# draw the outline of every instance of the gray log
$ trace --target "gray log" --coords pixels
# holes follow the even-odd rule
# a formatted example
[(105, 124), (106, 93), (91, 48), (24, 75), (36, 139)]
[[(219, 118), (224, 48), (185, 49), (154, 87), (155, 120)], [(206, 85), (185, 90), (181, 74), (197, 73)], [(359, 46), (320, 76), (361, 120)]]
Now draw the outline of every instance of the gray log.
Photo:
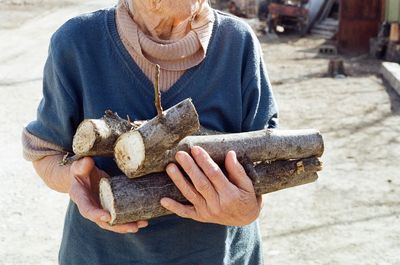
[(113, 156), (113, 150), (114, 144), (118, 137), (122, 134), (129, 131), (134, 128), (135, 125), (121, 118), (115, 113), (109, 110), (107, 110), (101, 119), (86, 119), (82, 121), (78, 127), (73, 139), (73, 143), (72, 145), (75, 155), (82, 157), (87, 156)]
[[(109, 224), (119, 224), (149, 219), (169, 214), (172, 214), (160, 205), (160, 200), (164, 197), (168, 197), (183, 203), (187, 204), (187, 201), (173, 183), (164, 171), (163, 173), (152, 174), (142, 178), (130, 179), (123, 175), (110, 178), (103, 178), (100, 182), (100, 199), (102, 207), (110, 212), (112, 219)], [(269, 163), (260, 163), (253, 167), (257, 177), (252, 179), (256, 194), (260, 195), (295, 186), (306, 184), (314, 181), (318, 178), (317, 171), (321, 170), (321, 162), (316, 158), (310, 158), (306, 159), (289, 161), (277, 161)]]
[[(125, 120), (118, 116), (118, 114), (111, 111), (112, 110), (107, 110), (102, 118), (98, 119), (84, 119), (78, 127), (73, 139), (73, 150), (75, 155), (70, 157), (67, 154), (60, 163), (60, 165), (67, 165), (86, 156), (114, 156), (114, 146), (116, 141), (120, 135), (131, 130), (136, 129), (146, 122), (142, 120), (136, 121)], [(220, 134), (221, 132), (210, 130), (202, 126), (200, 126), (199, 130), (192, 135), (205, 135)]]
[(156, 165), (163, 162), (163, 158), (166, 151), (173, 148), (185, 137), (198, 131), (200, 126), (198, 115), (195, 108), (190, 99), (186, 99), (178, 104), (163, 112), (162, 117), (158, 116), (146, 122), (138, 128), (123, 134), (118, 138), (115, 144), (114, 153), (115, 159), (119, 168), (123, 171), (125, 175), (131, 178), (146, 175), (149, 170)]
[(187, 137), (180, 142), (178, 146), (169, 152), (169, 162), (175, 162), (174, 158), (177, 151), (179, 150), (188, 152), (192, 146), (200, 146), (205, 149), (215, 162), (219, 163), (223, 163), (226, 155), (231, 149), (236, 152), (238, 159), (247, 158), (252, 161), (269, 161), (282, 160), (299, 159), (314, 156), (321, 157), (324, 150), (323, 138), (319, 131), (314, 129), (292, 130), (264, 129), (256, 131), (239, 133), (224, 134), (200, 136), (191, 136)]
[[(129, 169), (129, 163), (125, 168), (124, 173), (131, 177), (137, 177), (153, 173), (164, 171), (169, 162), (176, 162), (175, 156), (178, 151), (184, 151), (189, 152), (191, 147), (195, 146), (199, 146), (205, 149), (216, 163), (222, 164), (228, 151), (235, 150), (239, 160), (247, 159), (251, 161), (268, 161), (298, 159), (314, 156), (320, 157), (324, 149), (323, 139), (319, 131), (313, 129), (305, 130), (286, 130), (266, 129), (257, 131), (240, 133), (193, 136), (186, 137), (174, 148), (163, 153), (158, 152), (157, 157), (148, 163), (146, 167), (143, 167), (139, 170)], [(118, 165), (122, 164), (120, 160), (127, 157), (131, 158), (138, 155), (138, 148), (124, 148), (123, 153), (120, 157), (116, 157)], [(135, 142), (125, 137), (123, 145), (132, 147)]]

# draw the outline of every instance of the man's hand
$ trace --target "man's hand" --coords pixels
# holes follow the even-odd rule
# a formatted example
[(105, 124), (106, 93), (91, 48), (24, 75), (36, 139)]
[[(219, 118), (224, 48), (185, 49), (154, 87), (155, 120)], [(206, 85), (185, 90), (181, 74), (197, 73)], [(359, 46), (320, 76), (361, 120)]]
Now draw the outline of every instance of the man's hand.
[(102, 177), (107, 177), (106, 173), (95, 166), (93, 159), (89, 157), (86, 157), (73, 163), (70, 168), (70, 176), (72, 180), (69, 192), (71, 200), (75, 202), (81, 215), (95, 223), (102, 228), (113, 232), (122, 233), (135, 233), (141, 228), (146, 227), (149, 223), (146, 221), (141, 221), (125, 224), (112, 226), (108, 224), (111, 218), (110, 214), (100, 207), (98, 191), (99, 191), (99, 182)]
[(176, 155), (176, 160), (181, 166), (190, 178), (193, 184), (189, 182), (175, 164), (171, 164), (167, 166), (167, 173), (175, 184), (185, 197), (193, 205), (184, 205), (169, 198), (165, 198), (161, 199), (162, 206), (180, 216), (186, 218), (190, 218), (197, 221), (211, 223), (234, 226), (241, 226), (246, 225), (254, 221), (258, 216), (260, 212), (262, 200), (262, 196), (256, 196), (252, 183), (241, 164), (238, 161), (234, 151), (229, 151), (225, 159), (225, 167), (228, 173), (228, 179), (214, 161), (213, 161), (205, 150), (196, 146), (191, 149), (192, 158), (188, 153), (180, 151)]

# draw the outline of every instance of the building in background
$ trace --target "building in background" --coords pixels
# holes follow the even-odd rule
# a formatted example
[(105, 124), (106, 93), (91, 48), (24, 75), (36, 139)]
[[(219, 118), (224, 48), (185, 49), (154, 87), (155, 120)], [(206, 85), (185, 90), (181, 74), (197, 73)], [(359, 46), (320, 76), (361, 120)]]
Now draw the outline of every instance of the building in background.
[(375, 51), (383, 51), (383, 56), (386, 60), (395, 62), (400, 63), (400, 2), (399, 0), (385, 0), (385, 22), (380, 33), (374, 40), (376, 41), (371, 41), (372, 47), (372, 53), (379, 54)]
[(400, 1), (398, 0), (386, 0), (385, 3), (385, 18), (387, 22), (392, 23), (400, 23)]
[[(385, 12), (385, 0), (340, 0), (339, 23), (339, 28), (337, 36), (337, 43), (339, 52), (344, 53), (365, 53), (369, 51), (369, 47), (370, 39), (377, 36), (381, 25), (384, 20)], [(394, 0), (398, 2), (400, 0)]]

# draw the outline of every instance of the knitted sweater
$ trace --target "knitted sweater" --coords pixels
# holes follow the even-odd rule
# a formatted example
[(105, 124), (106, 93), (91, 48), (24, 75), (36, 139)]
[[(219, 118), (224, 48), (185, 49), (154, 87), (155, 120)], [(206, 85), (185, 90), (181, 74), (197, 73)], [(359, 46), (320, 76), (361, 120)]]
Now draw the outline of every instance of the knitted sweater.
[[(79, 123), (86, 118), (100, 118), (105, 109), (111, 109), (123, 116), (129, 115), (132, 119), (139, 120), (152, 118), (156, 114), (153, 102), (152, 83), (132, 59), (119, 37), (115, 20), (115, 9), (111, 8), (80, 16), (67, 22), (52, 37), (44, 73), (43, 98), (38, 108), (37, 119), (29, 124), (26, 129), (29, 133), (67, 150), (71, 150), (72, 138)], [(262, 264), (261, 240), (257, 222), (241, 227), (232, 227), (201, 223), (171, 215), (150, 220), (149, 226), (135, 234), (121, 235), (106, 231), (81, 216), (75, 204), (70, 202), (66, 216), (64, 230), (59, 259), (60, 264), (175, 264)], [(185, 72), (170, 89), (162, 94), (162, 105), (167, 108), (190, 96), (198, 112), (201, 124), (210, 129), (229, 132), (247, 131), (276, 126), (276, 106), (265, 71), (258, 41), (247, 25), (237, 19), (215, 11), (215, 20), (206, 58), (201, 63)], [(95, 158), (97, 166), (112, 176), (120, 173), (112, 158)]]
[[(161, 65), (161, 72), (159, 80), (159, 86), (162, 91), (166, 91), (183, 75), (186, 70), (199, 64), (205, 57), (212, 31), (214, 15), (210, 6), (206, 3), (202, 6), (200, 11), (195, 18), (189, 25), (191, 29), (186, 36), (181, 39), (173, 41), (163, 40), (155, 40), (143, 33), (136, 24), (131, 15), (133, 11), (129, 9), (124, 0), (120, 0), (116, 10), (116, 22), (119, 35), (126, 49), (132, 58), (149, 80), (153, 81), (155, 74), (155, 63)], [(29, 161), (35, 161), (49, 155), (64, 154), (62, 147), (50, 143), (31, 134), (25, 129), (22, 134), (23, 152), (24, 158)], [(179, 27), (187, 27), (189, 22), (185, 22)]]

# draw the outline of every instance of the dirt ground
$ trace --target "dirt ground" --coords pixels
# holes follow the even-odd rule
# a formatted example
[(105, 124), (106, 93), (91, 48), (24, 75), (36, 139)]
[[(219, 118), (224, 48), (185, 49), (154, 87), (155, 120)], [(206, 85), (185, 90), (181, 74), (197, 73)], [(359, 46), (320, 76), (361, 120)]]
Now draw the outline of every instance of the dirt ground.
[[(328, 59), (317, 55), (317, 51), (323, 40), (310, 37), (299, 39), (293, 36), (276, 38), (260, 37), (270, 78), (280, 107), (281, 129), (319, 128), (325, 139), (324, 169), (316, 183), (273, 193), (265, 196), (265, 205), (261, 218), (266, 264), (353, 264), (400, 264), (400, 99), (378, 76), (379, 62), (362, 57), (345, 58), (345, 65), (350, 76), (340, 79), (324, 77), (328, 66)], [(67, 201), (67, 196), (49, 190), (34, 173), (30, 165), (21, 158), (20, 133), (24, 125), (35, 117), (35, 111), (41, 96), (41, 86), (42, 70), (51, 33), (68, 18), (77, 14), (112, 4), (112, 0), (80, 1), (70, 1), (61, 7), (44, 2), (45, 10), (37, 5), (14, 5), (10, 1), (0, 0), (0, 129), (0, 195), (0, 216), (0, 265), (56, 264), (58, 251)]]

